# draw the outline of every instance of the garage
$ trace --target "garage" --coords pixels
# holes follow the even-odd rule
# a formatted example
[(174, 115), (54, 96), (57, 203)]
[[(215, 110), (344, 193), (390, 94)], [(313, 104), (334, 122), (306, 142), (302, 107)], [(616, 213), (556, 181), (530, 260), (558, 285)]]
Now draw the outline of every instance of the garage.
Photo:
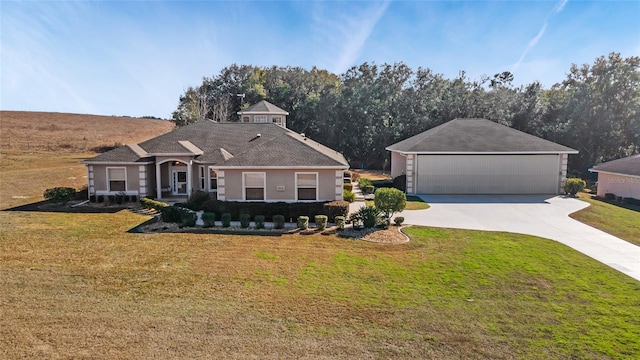
[(401, 175), (406, 175), (406, 186), (408, 194), (560, 194), (564, 185), (569, 154), (577, 154), (576, 150), (511, 128), (485, 119), (456, 119), (387, 147), (391, 154), (391, 174), (394, 178)]
[(560, 182), (560, 157), (556, 155), (419, 155), (416, 167), (417, 173), (417, 193), (428, 194), (553, 194), (557, 192)]

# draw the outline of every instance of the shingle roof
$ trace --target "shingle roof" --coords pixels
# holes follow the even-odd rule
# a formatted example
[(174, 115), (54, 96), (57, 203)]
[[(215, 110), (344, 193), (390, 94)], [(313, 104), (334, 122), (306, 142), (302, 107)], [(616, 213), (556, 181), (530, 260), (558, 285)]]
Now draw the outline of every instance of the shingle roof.
[(387, 147), (386, 150), (413, 153), (577, 153), (577, 150), (543, 139), (485, 119), (455, 119)]
[(605, 172), (625, 175), (640, 176), (640, 154), (636, 154), (631, 156), (602, 163), (595, 166), (589, 170), (593, 172)]
[(246, 109), (238, 112), (239, 115), (246, 114), (265, 114), (263, 113), (275, 114), (288, 115), (288, 112), (272, 104), (265, 100), (263, 100), (253, 105), (252, 105)]
[[(184, 141), (188, 141), (196, 148), (202, 150), (204, 154), (194, 157), (197, 162), (221, 166), (242, 167), (348, 167), (348, 163), (342, 154), (274, 123), (219, 123), (208, 120), (203, 120), (138, 144), (140, 148), (150, 154), (156, 155), (186, 153), (190, 151), (184, 147)], [(124, 161), (129, 162), (136, 156), (134, 151), (127, 153), (112, 154), (108, 152), (92, 159), (86, 162), (102, 161), (99, 157), (108, 157), (113, 162)]]
[(115, 162), (126, 162), (128, 163), (141, 162), (139, 163), (153, 161), (153, 159), (135, 151), (129, 146), (122, 146), (101, 154), (93, 158), (86, 160), (89, 162), (95, 162), (97, 163), (102, 162), (106, 163)]

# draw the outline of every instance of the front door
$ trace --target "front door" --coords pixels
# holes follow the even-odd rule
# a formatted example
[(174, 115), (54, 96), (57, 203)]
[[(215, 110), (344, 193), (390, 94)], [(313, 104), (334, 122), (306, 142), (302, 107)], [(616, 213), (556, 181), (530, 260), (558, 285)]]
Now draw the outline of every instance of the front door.
[(172, 195), (187, 195), (187, 172), (183, 170), (172, 170)]

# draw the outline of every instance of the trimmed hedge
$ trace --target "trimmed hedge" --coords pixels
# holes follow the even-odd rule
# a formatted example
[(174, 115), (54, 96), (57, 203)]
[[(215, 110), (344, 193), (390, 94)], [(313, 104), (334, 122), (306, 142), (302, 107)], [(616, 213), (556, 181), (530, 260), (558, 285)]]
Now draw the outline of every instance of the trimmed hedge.
[(316, 215), (315, 218), (315, 222), (318, 229), (322, 231), (323, 230), (326, 228), (327, 222), (327, 216), (325, 215)]
[(257, 215), (264, 215), (266, 221), (272, 221), (275, 215), (281, 215), (286, 219), (296, 219), (300, 216), (305, 216), (314, 217), (317, 215), (327, 215), (330, 220), (339, 215), (347, 216), (348, 210), (348, 203), (344, 201), (320, 202), (305, 202), (293, 203), (277, 202), (273, 203), (263, 202), (240, 202), (230, 201), (208, 200), (203, 203), (202, 208), (205, 212), (212, 212), (218, 214), (229, 213), (232, 219), (239, 219), (241, 213), (249, 214), (252, 219)]
[(297, 222), (297, 227), (300, 229), (304, 230), (308, 228), (309, 224), (309, 217), (307, 216), (299, 216)]
[(224, 228), (230, 227), (231, 219), (231, 214), (227, 213), (223, 213), (221, 217), (221, 219), (222, 227), (226, 227)]
[(350, 192), (353, 190), (353, 184), (349, 183), (344, 183), (343, 186), (343, 190), (347, 191), (351, 191)]
[(215, 213), (212, 213), (204, 212), (201, 217), (204, 223), (204, 226), (207, 227), (214, 227), (215, 225)]
[(248, 228), (250, 224), (250, 214), (244, 213), (242, 213), (239, 215), (239, 219), (241, 228)]
[(285, 221), (285, 217), (282, 215), (274, 215), (273, 218), (274, 225), (274, 229), (283, 229), (284, 227)]
[(264, 229), (265, 225), (265, 216), (263, 215), (256, 215), (255, 218), (255, 228), (258, 229)]
[(336, 216), (334, 220), (337, 228), (339, 230), (344, 230), (345, 226), (345, 217), (343, 216)]

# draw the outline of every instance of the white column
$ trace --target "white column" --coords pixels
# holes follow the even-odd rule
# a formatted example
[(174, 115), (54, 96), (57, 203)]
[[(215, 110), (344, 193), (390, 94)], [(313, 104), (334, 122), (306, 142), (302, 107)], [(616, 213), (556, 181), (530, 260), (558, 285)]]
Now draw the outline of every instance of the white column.
[(193, 174), (192, 167), (193, 169), (192, 161), (189, 161), (187, 165), (187, 196), (190, 196), (192, 192), (192, 172)]
[(156, 163), (155, 166), (156, 170), (156, 174), (155, 178), (156, 182), (156, 191), (157, 195), (156, 197), (157, 199), (161, 199), (161, 173), (160, 164)]

